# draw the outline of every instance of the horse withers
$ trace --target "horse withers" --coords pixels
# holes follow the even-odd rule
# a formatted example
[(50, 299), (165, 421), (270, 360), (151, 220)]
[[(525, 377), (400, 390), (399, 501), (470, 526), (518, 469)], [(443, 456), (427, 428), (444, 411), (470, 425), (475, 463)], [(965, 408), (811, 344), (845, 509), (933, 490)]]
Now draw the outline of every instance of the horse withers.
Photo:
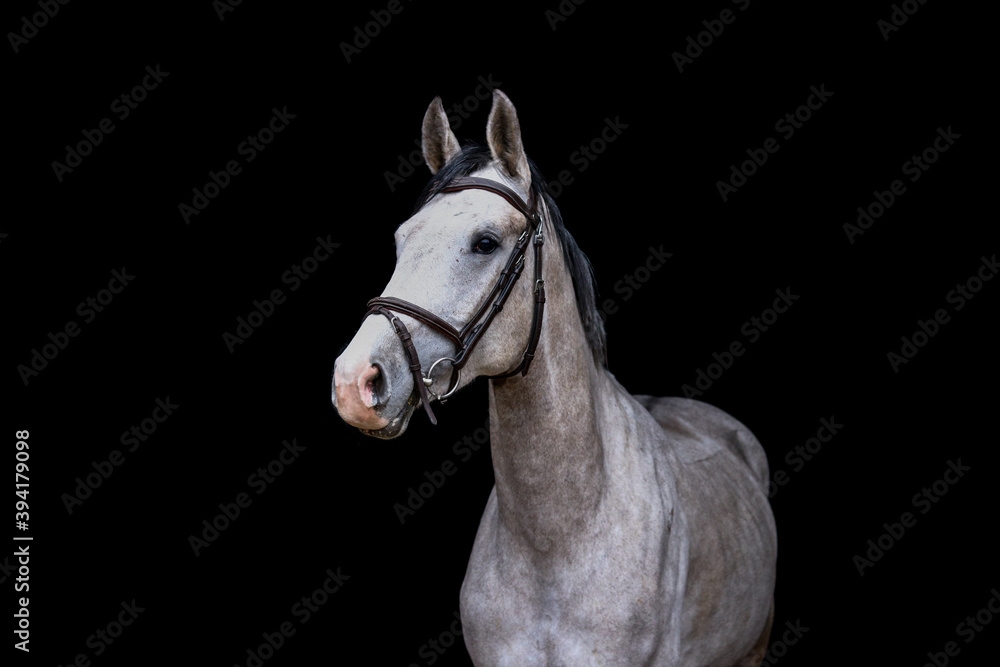
[(381, 296), (369, 302), (368, 315), (334, 366), (333, 403), (344, 420), (367, 434), (384, 439), (402, 435), (415, 409), (422, 404), (434, 421), (430, 403), (461, 389), (476, 377), (488, 376), (491, 447), (496, 482), (482, 517), (459, 598), (463, 633), (470, 656), (479, 665), (605, 665), (750, 666), (763, 660), (772, 623), (777, 533), (766, 493), (768, 466), (762, 446), (745, 426), (721, 410), (695, 400), (630, 395), (606, 368), (604, 325), (597, 312), (592, 268), (566, 228), (539, 172), (525, 154), (517, 114), (508, 97), (496, 89), (487, 127), (487, 146), (460, 147), (438, 97), (431, 104), (423, 120), (422, 151), (433, 176), (411, 217), (395, 231), (396, 267)]

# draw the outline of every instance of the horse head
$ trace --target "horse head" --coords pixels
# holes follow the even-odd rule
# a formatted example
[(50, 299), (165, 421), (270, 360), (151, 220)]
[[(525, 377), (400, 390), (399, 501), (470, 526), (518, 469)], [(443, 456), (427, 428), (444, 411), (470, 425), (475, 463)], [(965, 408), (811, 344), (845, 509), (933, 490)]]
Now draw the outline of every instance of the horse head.
[[(414, 214), (395, 231), (396, 267), (380, 298), (370, 301), (370, 309), (353, 339), (334, 364), (332, 401), (342, 418), (368, 435), (390, 439), (403, 433), (416, 406), (422, 402), (434, 423), (429, 403), (452, 393), (479, 376), (503, 376), (512, 369), (526, 372), (538, 335), (545, 292), (540, 278), (543, 217), (546, 209), (538, 185), (532, 193), (532, 171), (524, 150), (517, 114), (507, 95), (495, 89), (487, 126), (487, 151), (475, 146), (459, 147), (439, 97), (432, 101), (422, 123), (422, 150), (425, 162), (434, 176), (419, 199)], [(537, 280), (516, 280), (522, 271), (535, 274)], [(535, 253), (527, 252), (534, 238)]]

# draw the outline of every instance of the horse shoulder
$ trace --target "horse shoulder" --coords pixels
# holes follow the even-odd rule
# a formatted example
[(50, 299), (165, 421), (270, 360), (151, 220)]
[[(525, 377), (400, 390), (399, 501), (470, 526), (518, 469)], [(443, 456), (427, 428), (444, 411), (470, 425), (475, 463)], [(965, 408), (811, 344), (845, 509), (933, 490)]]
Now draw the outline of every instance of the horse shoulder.
[(752, 476), (766, 488), (769, 471), (766, 455), (759, 441), (745, 425), (721, 409), (700, 401), (679, 397), (657, 397), (646, 395), (634, 395), (633, 398), (649, 412), (668, 436), (668, 441), (682, 463), (692, 463), (710, 458), (726, 448), (751, 471)]
[[(653, 417), (664, 431), (662, 458), (668, 464), (678, 494), (679, 538), (685, 543), (684, 596), (680, 602), (685, 651), (684, 661), (691, 664), (738, 664), (760, 638), (770, 612), (775, 575), (776, 538), (774, 522), (766, 494), (768, 467), (765, 452), (755, 437), (742, 423), (716, 407), (689, 398), (640, 396), (634, 397)], [(721, 663), (709, 658), (722, 656)]]

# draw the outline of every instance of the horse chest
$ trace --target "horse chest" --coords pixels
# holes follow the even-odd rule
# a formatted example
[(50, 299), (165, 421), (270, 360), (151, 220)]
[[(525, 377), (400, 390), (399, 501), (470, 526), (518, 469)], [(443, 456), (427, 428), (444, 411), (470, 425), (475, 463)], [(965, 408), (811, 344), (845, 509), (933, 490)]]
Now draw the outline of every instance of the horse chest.
[(581, 548), (574, 561), (552, 568), (539, 564), (494, 536), (495, 526), (481, 528), (462, 589), (461, 612), (467, 647), (478, 664), (613, 664), (645, 662), (655, 652), (663, 606), (658, 563), (647, 555), (612, 550), (610, 542), (598, 541)]

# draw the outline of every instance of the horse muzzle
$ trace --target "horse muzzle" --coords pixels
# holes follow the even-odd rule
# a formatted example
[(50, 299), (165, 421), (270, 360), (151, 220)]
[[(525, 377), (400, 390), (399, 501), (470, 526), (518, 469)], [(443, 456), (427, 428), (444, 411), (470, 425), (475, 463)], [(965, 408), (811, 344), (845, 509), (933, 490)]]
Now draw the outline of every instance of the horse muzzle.
[(382, 369), (380, 365), (370, 363), (367, 359), (353, 362), (341, 356), (335, 364), (334, 373), (333, 403), (342, 418), (351, 425), (364, 430), (378, 430), (388, 425), (389, 420), (382, 415), (379, 407), (387, 403), (388, 391)]
[[(458, 373), (452, 373), (447, 360), (436, 364), (435, 375), (442, 375), (429, 385), (422, 374), (412, 374), (413, 361), (406, 354), (389, 320), (381, 317), (365, 319), (355, 337), (334, 363), (332, 390), (332, 403), (346, 423), (361, 430), (367, 435), (383, 438), (395, 437), (404, 431), (414, 410), (422, 402), (441, 398), (455, 387), (446, 381)], [(433, 360), (448, 352), (445, 341), (429, 340), (424, 342), (428, 354)]]

